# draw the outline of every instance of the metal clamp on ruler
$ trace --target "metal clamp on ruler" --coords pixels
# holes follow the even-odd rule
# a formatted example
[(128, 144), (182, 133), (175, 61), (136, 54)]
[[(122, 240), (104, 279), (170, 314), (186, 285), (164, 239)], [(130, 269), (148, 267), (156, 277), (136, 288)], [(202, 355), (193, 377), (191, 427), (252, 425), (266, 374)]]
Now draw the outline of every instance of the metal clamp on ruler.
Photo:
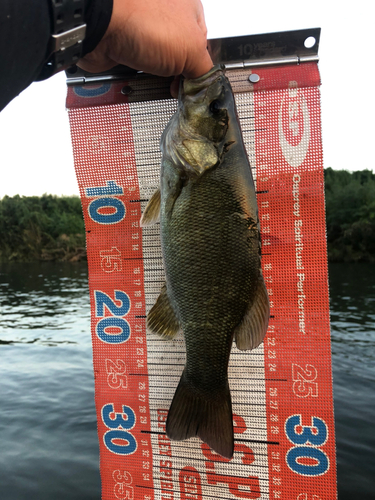
[[(298, 64), (306, 62), (319, 62), (318, 52), (321, 28), (314, 28), (301, 30), (225, 38), (221, 39), (212, 39), (208, 41), (208, 49), (214, 64), (222, 64), (228, 69), (235, 69), (291, 64)], [(118, 80), (141, 74), (135, 70), (124, 66), (119, 65), (109, 70), (99, 74), (89, 73), (77, 67), (73, 67), (66, 71), (68, 86), (90, 83), (95, 83)]]

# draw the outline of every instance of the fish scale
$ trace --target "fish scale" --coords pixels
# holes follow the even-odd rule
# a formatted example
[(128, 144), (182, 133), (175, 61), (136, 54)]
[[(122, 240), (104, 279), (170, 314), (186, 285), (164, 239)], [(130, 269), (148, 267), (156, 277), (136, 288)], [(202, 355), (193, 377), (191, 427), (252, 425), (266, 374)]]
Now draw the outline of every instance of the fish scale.
[[(164, 223), (163, 218), (168, 219), (168, 214), (164, 215), (162, 208), (161, 234), (164, 256), (167, 287), (174, 301), (185, 337), (187, 352), (187, 370), (195, 373), (195, 379), (204, 381), (208, 376), (207, 387), (213, 393), (216, 382), (226, 382), (228, 361), (234, 330), (244, 315), (259, 274), (258, 237), (254, 236), (252, 246), (247, 242), (248, 222), (236, 214), (245, 212), (237, 201), (235, 190), (227, 188), (230, 181), (230, 171), (224, 162), (216, 168), (205, 173), (199, 180), (199, 185), (194, 188), (185, 188), (176, 203), (171, 220)], [(218, 370), (207, 370), (215, 359)], [(212, 178), (219, 178), (220, 182), (215, 182)], [(201, 356), (197, 357), (197, 352), (201, 352)], [(226, 182), (221, 178), (227, 176)]]

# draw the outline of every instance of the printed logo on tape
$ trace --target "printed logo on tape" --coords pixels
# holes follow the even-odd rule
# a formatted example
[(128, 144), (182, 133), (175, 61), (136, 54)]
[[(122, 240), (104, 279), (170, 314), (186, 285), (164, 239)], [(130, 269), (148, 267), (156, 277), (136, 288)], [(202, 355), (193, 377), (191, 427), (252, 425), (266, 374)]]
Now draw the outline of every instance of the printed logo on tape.
[(293, 167), (298, 167), (302, 164), (306, 157), (308, 150), (310, 138), (310, 120), (308, 108), (306, 100), (300, 91), (296, 88), (290, 88), (282, 100), (279, 112), (278, 123), (278, 128), (280, 145), (284, 156), (289, 165)]

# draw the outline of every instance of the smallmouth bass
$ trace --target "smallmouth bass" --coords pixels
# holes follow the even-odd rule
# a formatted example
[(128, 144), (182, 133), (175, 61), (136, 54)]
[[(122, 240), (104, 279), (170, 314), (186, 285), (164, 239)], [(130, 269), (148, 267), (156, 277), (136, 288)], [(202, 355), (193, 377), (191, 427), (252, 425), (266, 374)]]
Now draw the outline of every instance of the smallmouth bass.
[(162, 161), (160, 187), (151, 198), (141, 219), (141, 226), (151, 225), (160, 219), (162, 252), (167, 280), (159, 297), (147, 316), (147, 329), (169, 340), (182, 328), (186, 345), (186, 364), (169, 410), (166, 426), (167, 435), (173, 440), (183, 440), (197, 435), (219, 454), (230, 459), (233, 455), (234, 443), (231, 400), (227, 370), (233, 339), (240, 350), (253, 349), (261, 343), (267, 330), (269, 317), (269, 301), (261, 270), (260, 233), (255, 188), (241, 133), (231, 86), (222, 69), (215, 65), (208, 73), (197, 79), (183, 80), (180, 85), (178, 109), (169, 122), (161, 138)]

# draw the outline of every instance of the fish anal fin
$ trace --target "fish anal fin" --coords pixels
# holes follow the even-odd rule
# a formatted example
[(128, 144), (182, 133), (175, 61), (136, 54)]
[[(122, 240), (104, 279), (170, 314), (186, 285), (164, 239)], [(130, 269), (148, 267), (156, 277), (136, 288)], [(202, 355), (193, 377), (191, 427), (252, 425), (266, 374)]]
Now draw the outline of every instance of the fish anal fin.
[(270, 312), (269, 300), (266, 287), (262, 276), (260, 274), (258, 286), (254, 301), (249, 306), (240, 324), (236, 328), (234, 333), (235, 337), (235, 341), (238, 349), (243, 350), (248, 350), (256, 348), (263, 340), (267, 331)]
[(160, 187), (154, 193), (150, 199), (141, 218), (140, 225), (142, 227), (149, 226), (154, 224), (159, 221), (160, 216), (161, 196)]
[(234, 446), (234, 437), (231, 400), (228, 383), (214, 398), (206, 398), (194, 389), (188, 381), (184, 370), (171, 404), (166, 423), (166, 432), (169, 438), (178, 441), (197, 436), (211, 448), (220, 455), (229, 459), (233, 458)]
[(149, 312), (147, 316), (147, 329), (150, 331), (159, 335), (167, 340), (171, 339), (176, 335), (180, 328), (180, 324), (168, 297), (166, 285), (164, 285), (158, 298)]

